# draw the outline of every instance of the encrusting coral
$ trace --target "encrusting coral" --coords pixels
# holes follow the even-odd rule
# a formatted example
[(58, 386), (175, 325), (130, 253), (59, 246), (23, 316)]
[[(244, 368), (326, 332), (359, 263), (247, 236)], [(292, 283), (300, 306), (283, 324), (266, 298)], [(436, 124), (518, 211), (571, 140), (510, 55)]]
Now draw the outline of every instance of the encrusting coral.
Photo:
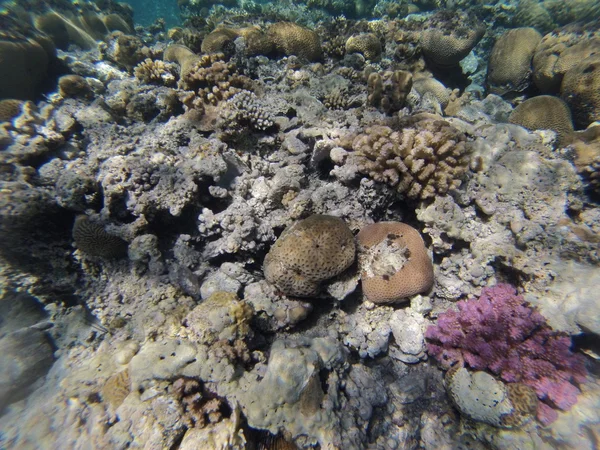
[(552, 330), (542, 315), (524, 301), (523, 297), (517, 294), (515, 288), (507, 284), (500, 284), (494, 287), (484, 288), (480, 298), (457, 302), (458, 311), (450, 310), (440, 315), (436, 325), (428, 328), (425, 335), (428, 341), (428, 353), (447, 369), (457, 365), (491, 372), (507, 383), (522, 383), (534, 389), (540, 401), (537, 411), (537, 417), (544, 425), (553, 422), (558, 417), (556, 409), (567, 411), (577, 402), (578, 385), (585, 382), (587, 374), (582, 355), (572, 354), (570, 337)]
[(360, 267), (363, 292), (368, 300), (375, 303), (394, 303), (402, 301), (410, 296), (428, 291), (433, 285), (434, 281), (433, 265), (421, 236), (417, 230), (406, 224), (399, 222), (381, 222), (365, 226), (357, 235), (359, 269)]
[(266, 280), (273, 284), (285, 294), (292, 296), (309, 297), (317, 295), (321, 283), (343, 272), (355, 261), (355, 246), (354, 237), (348, 227), (342, 219), (336, 217), (324, 215), (313, 215), (305, 219), (297, 222), (287, 228), (272, 247), (265, 258), (264, 265), (264, 273)]

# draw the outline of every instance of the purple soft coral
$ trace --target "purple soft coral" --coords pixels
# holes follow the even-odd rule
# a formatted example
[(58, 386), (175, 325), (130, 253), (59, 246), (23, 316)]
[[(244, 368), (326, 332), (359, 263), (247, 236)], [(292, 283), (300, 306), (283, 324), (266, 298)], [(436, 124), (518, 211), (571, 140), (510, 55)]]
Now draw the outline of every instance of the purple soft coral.
[(440, 315), (436, 325), (429, 327), (425, 335), (428, 341), (428, 352), (447, 369), (458, 363), (476, 370), (486, 370), (497, 375), (506, 382), (521, 382), (533, 388), (541, 401), (537, 416), (542, 423), (547, 424), (558, 418), (555, 409), (568, 410), (576, 403), (579, 391), (576, 385), (585, 381), (587, 374), (582, 356), (573, 354), (570, 349), (571, 343), (570, 337), (552, 330), (542, 315), (524, 301), (523, 297), (517, 294), (515, 288), (507, 284), (500, 284), (491, 288), (484, 288), (479, 299), (457, 302), (459, 311), (448, 311)]

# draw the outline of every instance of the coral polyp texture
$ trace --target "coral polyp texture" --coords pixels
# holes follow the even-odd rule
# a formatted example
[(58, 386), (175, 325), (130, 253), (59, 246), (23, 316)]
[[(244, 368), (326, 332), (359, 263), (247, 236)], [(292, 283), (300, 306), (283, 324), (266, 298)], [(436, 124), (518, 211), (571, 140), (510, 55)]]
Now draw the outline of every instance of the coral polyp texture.
[(417, 230), (406, 224), (398, 222), (381, 222), (365, 226), (356, 237), (359, 247), (359, 265), (362, 275), (362, 289), (367, 299), (375, 303), (395, 303), (403, 300), (410, 296), (428, 291), (432, 287), (434, 280), (433, 265), (421, 236)]
[(73, 228), (72, 234), (78, 249), (92, 256), (96, 256), (104, 258), (118, 258), (124, 256), (127, 252), (127, 242), (115, 235), (108, 233), (100, 224), (90, 221), (89, 217), (85, 215), (81, 215), (76, 218)]
[(544, 424), (549, 424), (558, 418), (557, 410), (567, 411), (576, 403), (580, 385), (586, 381), (587, 375), (583, 357), (571, 351), (571, 340), (568, 335), (554, 331), (547, 324), (545, 318), (518, 295), (515, 288), (507, 284), (499, 284), (494, 287), (484, 288), (480, 298), (457, 302), (458, 311), (451, 310), (441, 314), (438, 319), (437, 324), (428, 328), (425, 335), (428, 342), (428, 351), (446, 370), (457, 365), (480, 371), (488, 371), (508, 383), (521, 383), (534, 389), (540, 401), (537, 410), (537, 419)]
[(391, 185), (400, 193), (411, 199), (426, 199), (441, 195), (460, 186), (469, 166), (469, 146), (466, 135), (438, 116), (425, 114), (420, 114), (401, 121), (397, 131), (387, 126), (377, 125), (368, 128), (354, 139), (352, 146), (353, 152), (348, 155), (345, 163), (355, 167), (359, 173), (365, 174), (374, 180)]
[(343, 272), (355, 261), (355, 246), (354, 237), (348, 227), (342, 219), (326, 215), (313, 215), (288, 227), (278, 239), (265, 258), (264, 265), (265, 278), (286, 294), (292, 296), (308, 297), (318, 295), (320, 283), (333, 277)]

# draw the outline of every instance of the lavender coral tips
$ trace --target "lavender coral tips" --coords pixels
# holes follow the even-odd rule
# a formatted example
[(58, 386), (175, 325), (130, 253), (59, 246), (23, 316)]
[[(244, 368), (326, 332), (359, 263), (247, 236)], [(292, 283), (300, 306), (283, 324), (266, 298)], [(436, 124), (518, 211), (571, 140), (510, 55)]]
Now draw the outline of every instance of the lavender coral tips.
[(584, 364), (583, 356), (574, 354), (570, 351), (571, 341), (569, 336), (552, 330), (542, 315), (524, 301), (523, 297), (517, 294), (515, 288), (507, 284), (500, 284), (494, 287), (484, 288), (480, 298), (457, 302), (458, 311), (448, 311), (440, 315), (436, 325), (429, 327), (425, 334), (429, 353), (447, 369), (457, 364), (479, 371), (488, 371), (508, 383), (522, 383), (534, 389), (540, 401), (537, 410), (537, 418), (544, 424), (549, 424), (557, 418), (557, 410), (568, 410), (577, 402), (578, 384), (585, 382), (587, 373)]

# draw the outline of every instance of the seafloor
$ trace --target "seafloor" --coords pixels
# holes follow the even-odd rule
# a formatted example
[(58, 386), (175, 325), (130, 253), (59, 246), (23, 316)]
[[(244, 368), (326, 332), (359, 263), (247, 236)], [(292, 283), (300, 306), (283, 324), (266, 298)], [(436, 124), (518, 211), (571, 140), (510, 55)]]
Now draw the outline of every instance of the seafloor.
[(28, 0), (5, 4), (0, 21), (0, 449), (555, 449), (597, 449), (600, 444), (600, 126), (600, 5), (598, 1), (355, 1), (315, 0), (269, 3), (180, 0), (182, 26), (168, 29), (160, 18), (150, 26), (136, 26), (132, 7), (106, 0), (93, 3)]

